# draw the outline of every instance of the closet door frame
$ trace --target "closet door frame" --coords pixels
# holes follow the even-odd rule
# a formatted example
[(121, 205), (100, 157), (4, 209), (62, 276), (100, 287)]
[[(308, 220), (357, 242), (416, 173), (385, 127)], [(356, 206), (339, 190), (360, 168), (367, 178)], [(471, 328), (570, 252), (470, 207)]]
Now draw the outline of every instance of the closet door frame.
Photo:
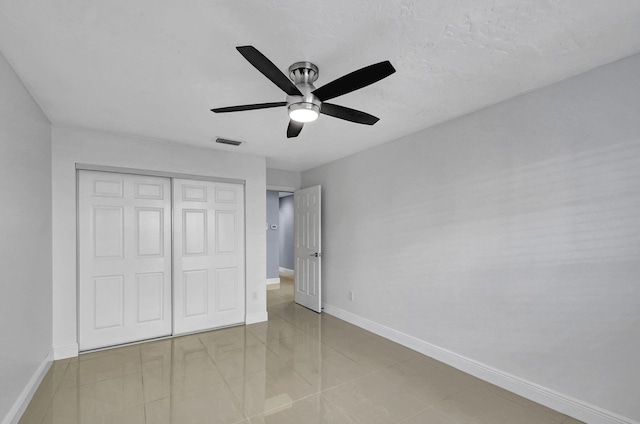
[(216, 182), (228, 183), (246, 185), (246, 180), (242, 179), (237, 179), (190, 174), (148, 170), (133, 168), (126, 168), (78, 163), (76, 165), (76, 171), (84, 170), (89, 171), (98, 171), (125, 174), (131, 174), (144, 176), (186, 179)]
[[(79, 171), (93, 171), (135, 175), (146, 177), (161, 177), (171, 179), (171, 187), (174, 179), (185, 179), (189, 180), (235, 184), (242, 185), (243, 201), (245, 207), (242, 218), (243, 234), (243, 243), (244, 271), (242, 284), (244, 285), (245, 298), (241, 300), (244, 304), (244, 322), (246, 322), (247, 306), (246, 295), (247, 291), (246, 284), (246, 249), (247, 245), (246, 220), (246, 180), (190, 174), (121, 167), (99, 165), (80, 163), (76, 163), (76, 267), (76, 293), (80, 293), (80, 246), (79, 207), (80, 203), (79, 180)], [(171, 335), (165, 337), (172, 337), (176, 336), (174, 319), (173, 315), (175, 298), (174, 292), (173, 281), (171, 287), (171, 308), (172, 312), (171, 327)], [(80, 341), (80, 314), (77, 312), (77, 340)], [(173, 227), (174, 225), (173, 208), (173, 204), (171, 207), (171, 235), (172, 239), (174, 235)], [(104, 347), (81, 351), (84, 352), (106, 349), (118, 346), (106, 346)], [(76, 311), (79, 312), (80, 308), (80, 298), (78, 294), (76, 305)], [(137, 343), (147, 340), (141, 340), (123, 344), (124, 345)], [(172, 268), (171, 270), (173, 278), (174, 260), (172, 254)], [(205, 329), (203, 331), (209, 331)]]

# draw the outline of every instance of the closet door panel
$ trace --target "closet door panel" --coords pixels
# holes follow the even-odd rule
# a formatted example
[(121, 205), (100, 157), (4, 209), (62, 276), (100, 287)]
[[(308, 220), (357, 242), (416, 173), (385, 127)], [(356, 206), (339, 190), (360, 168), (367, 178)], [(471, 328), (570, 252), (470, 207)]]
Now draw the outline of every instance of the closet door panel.
[(245, 318), (244, 243), (244, 189), (243, 185), (201, 181), (173, 179), (174, 216), (174, 334), (181, 334), (243, 323)]
[(172, 333), (171, 294), (171, 212), (170, 179), (94, 171), (78, 171), (78, 236), (79, 276), (78, 280), (79, 306), (79, 344), (82, 351), (168, 335)]

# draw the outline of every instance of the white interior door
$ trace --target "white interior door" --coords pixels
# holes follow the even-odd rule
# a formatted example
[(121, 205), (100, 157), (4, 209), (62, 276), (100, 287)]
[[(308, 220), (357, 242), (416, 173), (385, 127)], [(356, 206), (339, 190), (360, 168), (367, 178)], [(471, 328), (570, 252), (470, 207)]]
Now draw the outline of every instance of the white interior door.
[(174, 218), (174, 334), (182, 334), (241, 323), (245, 322), (244, 191), (244, 185), (180, 179), (173, 179)]
[(163, 336), (171, 335), (171, 200), (169, 179), (103, 172), (79, 171), (79, 207), (78, 211), (79, 269), (79, 345), (81, 351)]
[(319, 313), (321, 312), (321, 185), (308, 188), (294, 192), (295, 255), (295, 267), (294, 271), (295, 285), (295, 290), (294, 294), (295, 302)]

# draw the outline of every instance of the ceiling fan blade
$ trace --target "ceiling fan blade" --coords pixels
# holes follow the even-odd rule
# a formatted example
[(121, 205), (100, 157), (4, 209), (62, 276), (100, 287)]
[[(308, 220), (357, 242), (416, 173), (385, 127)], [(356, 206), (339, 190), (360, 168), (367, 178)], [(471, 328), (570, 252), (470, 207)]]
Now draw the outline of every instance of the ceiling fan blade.
[(273, 102), (269, 103), (264, 103), (244, 105), (236, 106), (226, 107), (211, 109), (212, 112), (217, 113), (221, 113), (242, 111), (271, 108), (277, 107), (286, 106), (287, 102)]
[(379, 121), (379, 118), (361, 111), (338, 105), (327, 103), (322, 103), (320, 113), (328, 115), (337, 118), (361, 124), (372, 125)]
[(303, 123), (292, 120), (290, 120), (289, 123), (287, 130), (287, 138), (297, 137), (300, 133), (304, 125)]
[(321, 100), (324, 101), (346, 94), (374, 83), (394, 73), (395, 69), (388, 60), (359, 69), (324, 85), (312, 92)]
[(235, 48), (258, 70), (282, 90), (289, 95), (302, 96), (302, 94), (289, 78), (283, 73), (265, 56), (254, 47), (252, 46), (240, 46)]

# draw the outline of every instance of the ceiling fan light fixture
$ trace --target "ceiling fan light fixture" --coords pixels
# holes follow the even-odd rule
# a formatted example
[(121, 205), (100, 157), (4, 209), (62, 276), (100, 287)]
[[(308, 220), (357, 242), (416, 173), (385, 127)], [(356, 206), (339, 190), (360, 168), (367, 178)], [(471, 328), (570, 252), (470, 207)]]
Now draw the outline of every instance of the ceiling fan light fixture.
[(290, 119), (299, 122), (304, 123), (311, 122), (317, 119), (319, 115), (320, 109), (318, 105), (312, 103), (304, 102), (290, 104), (288, 108)]

